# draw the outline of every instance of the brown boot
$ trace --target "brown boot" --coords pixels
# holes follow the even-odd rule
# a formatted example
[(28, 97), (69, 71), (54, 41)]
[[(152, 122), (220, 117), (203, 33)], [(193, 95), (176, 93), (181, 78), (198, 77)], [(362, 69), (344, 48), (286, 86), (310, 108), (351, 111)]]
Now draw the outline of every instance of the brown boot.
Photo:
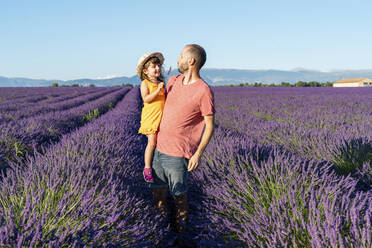
[(157, 188), (152, 190), (154, 202), (154, 207), (156, 211), (160, 211), (165, 217), (167, 213), (167, 188)]
[(184, 195), (175, 197), (174, 196), (175, 204), (175, 228), (177, 233), (183, 233), (187, 232), (188, 212), (188, 207), (187, 194)]

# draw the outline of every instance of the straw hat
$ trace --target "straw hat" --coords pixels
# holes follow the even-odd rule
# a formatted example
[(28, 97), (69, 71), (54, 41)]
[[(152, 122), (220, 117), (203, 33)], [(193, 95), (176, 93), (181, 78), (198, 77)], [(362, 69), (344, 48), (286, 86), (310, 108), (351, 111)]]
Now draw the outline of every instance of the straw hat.
[(136, 70), (137, 74), (141, 79), (141, 75), (144, 64), (151, 58), (153, 57), (157, 57), (160, 61), (161, 65), (162, 63), (163, 65), (164, 59), (163, 55), (159, 52), (155, 52), (150, 54), (145, 54), (139, 58), (138, 63)]

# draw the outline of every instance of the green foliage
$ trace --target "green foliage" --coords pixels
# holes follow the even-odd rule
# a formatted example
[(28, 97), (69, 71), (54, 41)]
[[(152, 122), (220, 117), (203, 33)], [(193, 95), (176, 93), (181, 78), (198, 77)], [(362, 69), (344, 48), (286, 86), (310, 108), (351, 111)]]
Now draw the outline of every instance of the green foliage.
[(258, 83), (256, 81), (253, 85), (253, 87), (261, 87), (264, 85), (262, 83)]
[(124, 85), (124, 83), (120, 85), (113, 85), (113, 87), (133, 87), (135, 86), (129, 83), (125, 83)]
[[(30, 201), (30, 205), (34, 205), (32, 212), (29, 216), (34, 216), (38, 218), (43, 218), (45, 222), (43, 226), (42, 234), (45, 239), (53, 234), (51, 232), (59, 229), (63, 230), (68, 226), (75, 226), (83, 221), (83, 219), (77, 219), (72, 217), (74, 212), (79, 206), (81, 203), (81, 192), (78, 192), (69, 197), (67, 207), (61, 216), (56, 216), (55, 210), (58, 209), (58, 205), (64, 197), (74, 191), (71, 184), (69, 188), (62, 184), (57, 187), (53, 190), (49, 189), (48, 182), (44, 181), (32, 182), (27, 187), (23, 187), (9, 197), (4, 197), (0, 194), (0, 204), (7, 212), (12, 211), (14, 217), (14, 224), (22, 231), (23, 227), (21, 226), (23, 215), (22, 211), (26, 208), (26, 202)], [(35, 195), (36, 191), (36, 198), (28, 196)], [(39, 190), (39, 186), (46, 190)], [(34, 200), (40, 197), (40, 201), (36, 201)]]
[(293, 84), (292, 84), (288, 82), (281, 82), (280, 84), (270, 83), (272, 84), (267, 84), (259, 82), (254, 82), (253, 84), (247, 83), (241, 83), (236, 85), (234, 84), (225, 85), (223, 86), (232, 87), (237, 87), (235, 86), (242, 87), (333, 87), (333, 83), (331, 82), (322, 83), (315, 81), (306, 82), (304, 81), (299, 81)]
[[(242, 161), (230, 162), (229, 170), (235, 170), (240, 167), (244, 170), (251, 172), (247, 178), (247, 184), (242, 188), (238, 186), (239, 184), (235, 179), (233, 174), (227, 174), (226, 179), (230, 184), (229, 191), (235, 197), (223, 200), (227, 207), (225, 212), (218, 212), (219, 215), (229, 218), (239, 224), (242, 220), (247, 221), (242, 215), (242, 208), (246, 211), (245, 215), (255, 215), (258, 209), (264, 209), (269, 217), (271, 216), (272, 207), (275, 206), (277, 201), (285, 201), (289, 204), (293, 204), (297, 206), (296, 210), (303, 218), (308, 223), (309, 207), (304, 201), (304, 192), (306, 192), (306, 199), (310, 199), (310, 191), (308, 190), (314, 182), (309, 178), (294, 192), (288, 189), (293, 189), (293, 185), (300, 176), (301, 172), (294, 170), (290, 170), (274, 159), (272, 162), (275, 169), (271, 171), (276, 173), (268, 173), (263, 176), (258, 173), (248, 161)], [(293, 220), (294, 225), (291, 229), (294, 233), (294, 240), (288, 240), (289, 243), (295, 241), (296, 244), (301, 244), (301, 247), (311, 247), (311, 238), (306, 228), (296, 228), (302, 225), (302, 220), (296, 218), (296, 213), (294, 213), (293, 208), (288, 208), (284, 210), (286, 215)], [(272, 226), (267, 226), (267, 232), (274, 231)], [(280, 176), (285, 170), (287, 177)], [(245, 199), (241, 202), (235, 201), (235, 199)], [(255, 234), (260, 240), (260, 234)], [(324, 210), (320, 209), (322, 216)], [(293, 202), (292, 194), (295, 197)], [(261, 241), (266, 241), (262, 239)]]
[(308, 83), (310, 87), (319, 87), (322, 85), (318, 82), (314, 81), (311, 81)]
[(252, 114), (258, 117), (264, 121), (269, 121), (273, 120), (273, 117), (270, 115), (265, 115), (260, 112), (255, 112)]
[(32, 148), (27, 146), (20, 141), (13, 137), (4, 137), (4, 138), (0, 140), (0, 148), (3, 150), (4, 154), (4, 159), (8, 161), (24, 160), (26, 154), (31, 151)]
[(93, 84), (89, 84), (89, 87), (95, 87), (95, 85)]
[(360, 170), (363, 166), (363, 163), (368, 162), (372, 163), (372, 145), (369, 143), (364, 143), (359, 139), (357, 140), (353, 140), (349, 142), (345, 142), (345, 146), (341, 147), (339, 151), (337, 151), (332, 161), (335, 165), (335, 169), (338, 174), (345, 175), (351, 174), (356, 172), (359, 167)]
[(281, 82), (280, 86), (283, 87), (291, 87), (294, 85), (292, 85), (288, 82)]
[(92, 121), (94, 119), (98, 118), (100, 114), (98, 109), (97, 108), (92, 111), (89, 111), (83, 118), (83, 123), (86, 123)]
[(298, 81), (295, 85), (297, 87), (308, 87), (309, 86), (306, 82), (302, 81)]
[(15, 156), (19, 157), (23, 157), (26, 151), (25, 147), (26, 146), (21, 143), (16, 141), (16, 142), (13, 143), (13, 147), (15, 152)]
[(58, 83), (57, 82), (53, 82), (55, 83), (52, 83), (52, 87), (59, 87)]

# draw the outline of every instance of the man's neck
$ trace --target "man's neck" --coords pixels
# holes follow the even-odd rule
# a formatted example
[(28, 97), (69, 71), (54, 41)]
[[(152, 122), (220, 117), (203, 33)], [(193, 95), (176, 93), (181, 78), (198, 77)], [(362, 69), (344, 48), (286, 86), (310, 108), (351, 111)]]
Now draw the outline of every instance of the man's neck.
[(198, 80), (201, 79), (199, 73), (199, 71), (188, 71), (184, 73), (185, 79), (184, 77), (183, 84), (185, 85), (189, 85), (194, 83)]

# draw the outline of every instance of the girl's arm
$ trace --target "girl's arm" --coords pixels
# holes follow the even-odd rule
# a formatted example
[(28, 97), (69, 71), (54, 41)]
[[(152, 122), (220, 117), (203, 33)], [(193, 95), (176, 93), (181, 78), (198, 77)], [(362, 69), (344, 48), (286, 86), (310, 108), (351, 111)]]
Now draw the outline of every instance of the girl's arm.
[(160, 91), (164, 86), (164, 83), (159, 83), (157, 90), (150, 94), (149, 95), (149, 90), (147, 86), (146, 82), (142, 81), (140, 88), (141, 92), (141, 97), (142, 95), (143, 102), (147, 103), (151, 103), (156, 97)]

